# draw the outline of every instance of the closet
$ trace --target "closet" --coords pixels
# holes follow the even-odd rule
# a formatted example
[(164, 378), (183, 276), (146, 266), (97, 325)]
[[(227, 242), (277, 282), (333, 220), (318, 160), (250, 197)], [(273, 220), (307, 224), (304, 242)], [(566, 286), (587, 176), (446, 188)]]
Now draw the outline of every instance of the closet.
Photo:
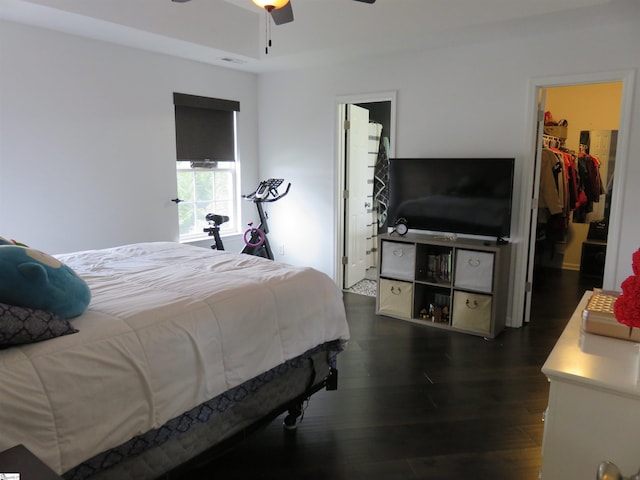
[(545, 121), (540, 164), (540, 175), (536, 246), (536, 267), (575, 270), (580, 272), (580, 276), (602, 281), (606, 252), (606, 247), (615, 161), (615, 152), (622, 86), (618, 83), (608, 83), (548, 88), (547, 93)]
[(382, 181), (382, 188), (386, 183), (385, 178), (377, 175), (381, 151), (388, 158), (392, 152), (391, 129), (395, 119), (392, 115), (392, 104), (396, 101), (394, 92), (370, 97), (371, 101), (362, 102), (362, 97), (349, 99), (345, 97), (337, 109), (338, 167), (338, 183), (341, 187), (338, 211), (340, 222), (337, 241), (337, 282), (345, 289), (372, 294), (375, 288), (378, 257), (377, 246), (377, 235), (379, 231), (380, 216), (387, 212), (384, 208), (384, 192), (379, 185)]
[(368, 173), (366, 178), (367, 188), (369, 192), (367, 204), (367, 208), (370, 214), (370, 221), (367, 226), (368, 231), (366, 249), (368, 263), (367, 268), (367, 278), (375, 278), (375, 271), (378, 265), (378, 234), (385, 231), (386, 227), (388, 173), (390, 124), (391, 120), (390, 114), (391, 102), (387, 101), (359, 103), (357, 105), (369, 111), (369, 126)]
[(388, 139), (382, 137), (383, 125), (374, 119), (370, 119), (369, 127), (368, 172), (366, 180), (369, 192), (367, 206), (368, 211), (370, 215), (370, 220), (367, 225), (367, 241), (366, 250), (368, 262), (367, 269), (377, 268), (377, 246), (378, 226), (381, 218), (386, 215), (386, 208), (387, 206), (386, 197), (383, 197), (384, 190), (388, 182), (386, 178), (380, 175), (380, 169), (378, 165), (388, 161), (387, 150), (388, 152)]

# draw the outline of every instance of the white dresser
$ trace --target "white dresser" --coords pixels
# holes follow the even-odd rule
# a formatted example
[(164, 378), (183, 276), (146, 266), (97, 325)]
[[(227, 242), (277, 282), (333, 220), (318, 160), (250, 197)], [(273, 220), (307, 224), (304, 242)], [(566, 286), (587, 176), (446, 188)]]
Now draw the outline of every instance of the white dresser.
[(549, 402), (545, 420), (542, 454), (542, 480), (595, 480), (598, 465), (605, 460), (613, 461), (627, 477), (640, 469), (640, 387), (638, 381), (639, 346), (631, 342), (581, 332), (582, 311), (592, 293), (586, 292), (541, 370), (550, 380)]

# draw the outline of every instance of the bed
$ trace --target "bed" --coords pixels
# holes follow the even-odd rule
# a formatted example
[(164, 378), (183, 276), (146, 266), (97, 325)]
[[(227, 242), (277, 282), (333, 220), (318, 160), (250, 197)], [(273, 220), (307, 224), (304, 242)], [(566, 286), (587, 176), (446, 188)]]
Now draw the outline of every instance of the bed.
[(93, 295), (88, 309), (70, 322), (78, 332), (41, 342), (0, 349), (0, 451), (22, 443), (66, 480), (103, 479), (154, 479), (179, 470), (187, 461), (206, 455), (211, 448), (230, 441), (256, 423), (290, 409), (289, 424), (300, 412), (301, 401), (334, 381), (337, 355), (350, 337), (340, 290), (329, 277), (311, 268), (295, 267), (261, 258), (167, 242), (150, 242), (56, 256), (87, 282)]

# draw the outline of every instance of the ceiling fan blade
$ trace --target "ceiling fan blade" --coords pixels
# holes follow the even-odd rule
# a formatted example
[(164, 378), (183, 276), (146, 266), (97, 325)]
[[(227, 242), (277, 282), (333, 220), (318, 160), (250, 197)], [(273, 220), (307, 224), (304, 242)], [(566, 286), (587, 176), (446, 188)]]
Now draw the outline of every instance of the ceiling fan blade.
[(278, 9), (271, 10), (271, 15), (275, 24), (279, 25), (291, 22), (294, 20), (293, 12), (291, 4), (290, 0), (286, 5)]
[(185, 3), (191, 0), (172, 0), (173, 2), (178, 3)]
[(354, 0), (357, 1), (365, 3), (371, 4), (375, 3), (376, 0)]

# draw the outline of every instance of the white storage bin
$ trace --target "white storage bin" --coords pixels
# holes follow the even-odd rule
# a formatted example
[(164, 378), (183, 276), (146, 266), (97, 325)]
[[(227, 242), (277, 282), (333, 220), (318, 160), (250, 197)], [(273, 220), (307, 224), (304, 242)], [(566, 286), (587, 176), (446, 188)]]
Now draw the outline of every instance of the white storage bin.
[(415, 273), (415, 263), (416, 249), (415, 244), (396, 242), (382, 241), (382, 253), (381, 276), (391, 277), (397, 279), (414, 281)]
[(386, 314), (403, 318), (410, 319), (412, 316), (413, 292), (413, 285), (412, 283), (381, 278), (379, 285), (379, 313)]
[(458, 249), (456, 255), (454, 285), (457, 288), (463, 288), (488, 293), (492, 292), (494, 263), (494, 254), (490, 252)]
[(491, 334), (492, 296), (459, 291), (454, 291), (453, 298), (453, 306), (451, 318), (453, 327), (465, 330), (486, 334)]

